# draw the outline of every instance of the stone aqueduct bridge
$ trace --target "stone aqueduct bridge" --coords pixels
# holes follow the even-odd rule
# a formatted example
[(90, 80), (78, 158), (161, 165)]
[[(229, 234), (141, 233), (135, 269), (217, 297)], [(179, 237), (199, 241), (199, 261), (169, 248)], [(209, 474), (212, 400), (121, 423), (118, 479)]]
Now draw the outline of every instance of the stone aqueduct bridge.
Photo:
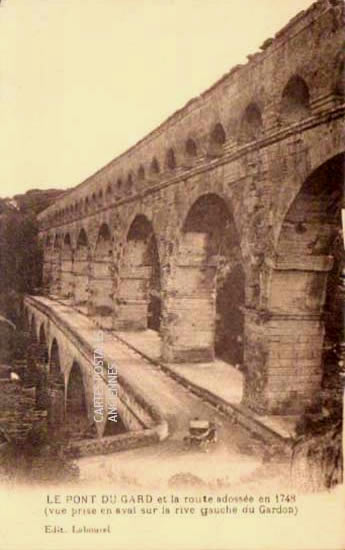
[(328, 275), (333, 268), (332, 245), (339, 224), (344, 162), (343, 118), (344, 112), (344, 4), (336, 0), (321, 0), (298, 15), (244, 65), (235, 67), (209, 90), (190, 102), (137, 144), (58, 200), (39, 215), (40, 235), (44, 248), (44, 285), (47, 294), (67, 300), (96, 320), (103, 327), (116, 330), (140, 330), (149, 328), (160, 332), (163, 360), (167, 362), (203, 362), (213, 360), (215, 354), (233, 363), (243, 364), (245, 378), (244, 403), (259, 413), (289, 413), (301, 411), (317, 399), (322, 375), (323, 317)]
[[(31, 337), (36, 365), (46, 363), (49, 356), (49, 375), (46, 383), (49, 396), (48, 417), (49, 425), (56, 427), (66, 423), (75, 435), (87, 437), (80, 449), (84, 454), (114, 451), (159, 441), (167, 436), (167, 424), (160, 411), (149, 398), (149, 392), (142, 391), (135, 372), (125, 377), (118, 371), (109, 348), (110, 341), (105, 342), (104, 331), (96, 330), (82, 315), (78, 314), (79, 322), (71, 321), (71, 309), (61, 304), (52, 304), (50, 299), (39, 297), (27, 297), (25, 305), (25, 318)], [(117, 436), (108, 438), (101, 444), (96, 440), (102, 436)]]

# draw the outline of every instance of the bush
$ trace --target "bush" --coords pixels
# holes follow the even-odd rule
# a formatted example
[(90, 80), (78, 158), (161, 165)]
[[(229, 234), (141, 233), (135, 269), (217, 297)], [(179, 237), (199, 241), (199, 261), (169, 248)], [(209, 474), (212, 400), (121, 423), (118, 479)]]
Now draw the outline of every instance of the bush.
[(21, 443), (10, 442), (0, 450), (0, 478), (4, 481), (23, 483), (63, 483), (76, 481), (79, 477), (79, 469), (75, 463), (64, 455), (65, 441), (54, 434), (54, 441), (49, 436), (48, 431), (45, 425), (36, 424), (29, 433), (25, 441)]

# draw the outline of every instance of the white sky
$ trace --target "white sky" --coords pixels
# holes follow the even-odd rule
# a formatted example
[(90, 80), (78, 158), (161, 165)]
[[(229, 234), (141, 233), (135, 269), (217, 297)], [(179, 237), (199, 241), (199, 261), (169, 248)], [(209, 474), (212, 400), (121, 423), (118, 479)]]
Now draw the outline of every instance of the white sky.
[(311, 6), (312, 0), (2, 0), (0, 8), (0, 196), (8, 196), (34, 188), (66, 188), (76, 185), (132, 145), (193, 97), (197, 96), (236, 64), (245, 62), (247, 54), (254, 53), (266, 38), (271, 37), (299, 11)]

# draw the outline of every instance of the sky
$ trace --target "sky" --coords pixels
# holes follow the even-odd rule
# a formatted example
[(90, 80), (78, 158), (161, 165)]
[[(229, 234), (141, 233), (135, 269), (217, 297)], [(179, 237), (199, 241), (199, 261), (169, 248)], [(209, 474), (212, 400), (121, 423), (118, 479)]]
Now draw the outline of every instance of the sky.
[(32, 189), (65, 188), (75, 186), (139, 140), (192, 98), (197, 96), (237, 64), (246, 62), (246, 56), (257, 51), (266, 38), (271, 37), (297, 13), (311, 5), (311, 0), (1, 0), (0, 10), (0, 196), (6, 197)]

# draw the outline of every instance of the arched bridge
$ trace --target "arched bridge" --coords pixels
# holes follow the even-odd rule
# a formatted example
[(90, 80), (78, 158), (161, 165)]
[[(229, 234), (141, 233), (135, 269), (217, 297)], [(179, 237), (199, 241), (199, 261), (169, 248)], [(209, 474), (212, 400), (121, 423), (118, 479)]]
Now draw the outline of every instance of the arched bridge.
[(211, 363), (216, 357), (242, 368), (244, 379), (243, 403), (256, 413), (298, 414), (317, 401), (321, 383), (325, 309), (328, 275), (339, 267), (333, 262), (333, 246), (339, 230), (344, 174), (344, 3), (339, 1), (320, 0), (294, 18), (242, 66), (237, 66), (199, 97), (192, 100), (146, 137), (54, 203), (39, 216), (41, 241), (44, 247), (44, 284), (46, 296), (56, 297), (86, 314), (104, 328), (117, 331), (154, 331), (160, 338), (162, 360), (166, 363)]
[[(97, 440), (92, 440), (96, 437), (109, 436), (101, 446), (103, 451), (117, 450), (164, 439), (167, 434), (167, 425), (160, 411), (152, 405), (151, 400), (147, 399), (138, 384), (127, 375), (123, 376), (118, 370), (117, 363), (108, 352), (109, 344), (104, 341), (104, 333), (84, 323), (81, 315), (78, 319), (77, 326), (70, 322), (70, 312), (62, 304), (51, 307), (49, 301), (35, 299), (28, 297), (25, 304), (25, 314), (31, 341), (36, 349), (35, 358), (40, 364), (44, 363), (50, 379), (61, 382), (59, 393), (59, 384), (55, 384), (49, 408), (50, 423), (55, 426), (68, 423), (73, 438), (85, 440), (81, 452), (99, 452)], [(121, 436), (113, 439), (110, 436)]]

